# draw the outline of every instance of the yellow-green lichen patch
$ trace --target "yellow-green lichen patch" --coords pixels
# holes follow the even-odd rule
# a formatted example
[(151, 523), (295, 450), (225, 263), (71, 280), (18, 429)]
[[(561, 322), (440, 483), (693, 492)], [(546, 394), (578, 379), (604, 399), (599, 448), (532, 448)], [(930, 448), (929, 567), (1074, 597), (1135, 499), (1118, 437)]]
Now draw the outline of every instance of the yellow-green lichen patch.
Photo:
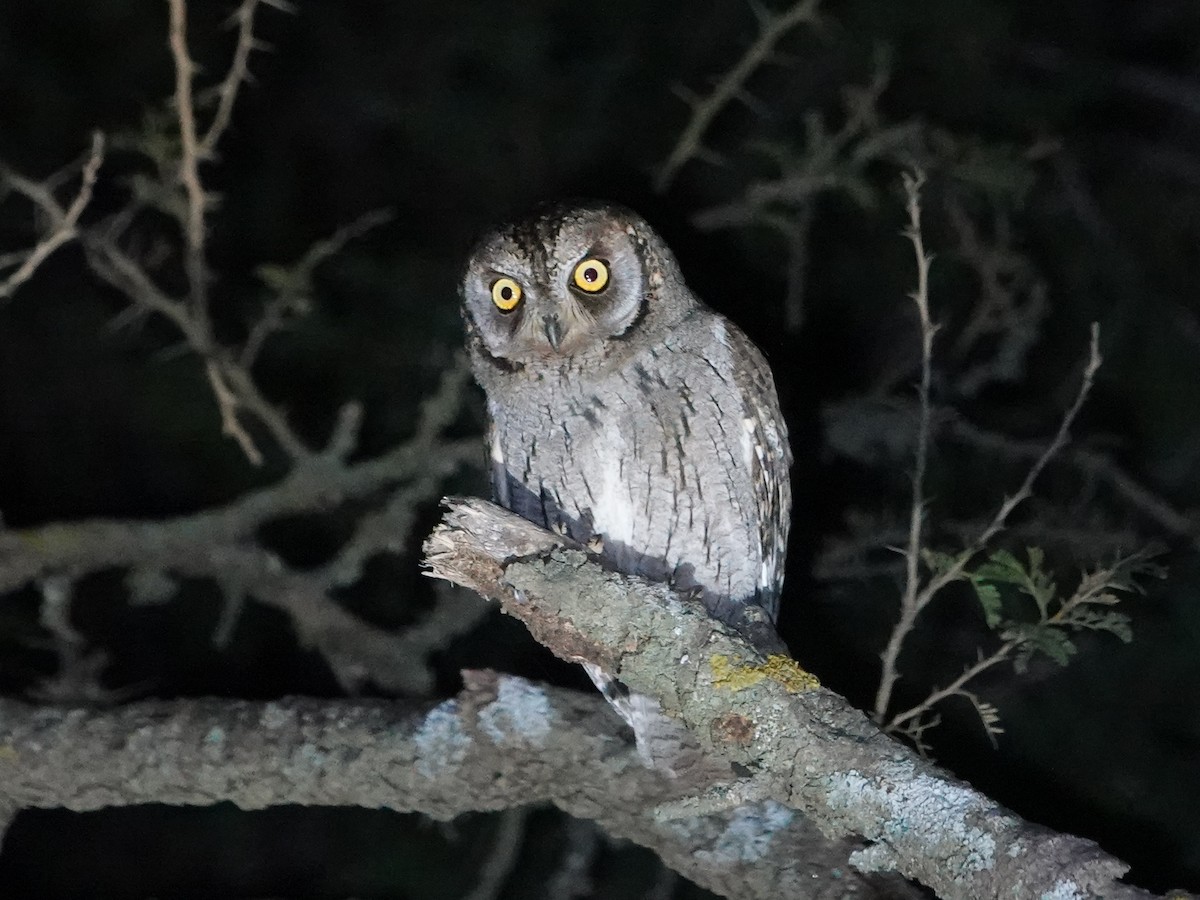
[(764, 664), (752, 665), (739, 665), (723, 654), (715, 654), (710, 661), (713, 686), (734, 691), (745, 689), (767, 678), (773, 679), (791, 693), (799, 693), (815, 689), (820, 686), (818, 679), (803, 669), (791, 658), (781, 654), (771, 654)]

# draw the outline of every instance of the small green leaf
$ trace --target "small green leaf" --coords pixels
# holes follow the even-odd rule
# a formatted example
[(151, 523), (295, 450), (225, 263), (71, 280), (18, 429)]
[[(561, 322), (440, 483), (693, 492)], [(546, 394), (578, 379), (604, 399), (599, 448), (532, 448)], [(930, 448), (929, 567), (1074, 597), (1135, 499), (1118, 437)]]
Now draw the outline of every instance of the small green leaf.
[(1021, 562), (1011, 553), (1002, 549), (993, 552), (988, 561), (980, 565), (974, 573), (974, 577), (989, 581), (1022, 585), (1028, 583), (1029, 576)]
[(1084, 606), (1071, 611), (1064, 623), (1072, 628), (1109, 632), (1125, 643), (1130, 643), (1132, 639), (1131, 621), (1129, 616), (1120, 612), (1089, 609)]
[(1006, 640), (1015, 640), (1019, 648), (1014, 659), (1014, 669), (1019, 674), (1024, 674), (1032, 657), (1039, 653), (1048, 657), (1061, 666), (1065, 666), (1069, 663), (1070, 657), (1077, 652), (1077, 647), (1067, 634), (1059, 627), (1040, 624), (1008, 623), (1009, 627), (1001, 635)]
[(926, 548), (922, 548), (921, 552), (922, 560), (934, 575), (942, 575), (951, 570), (958, 562), (958, 556)]
[(999, 589), (995, 585), (982, 580), (972, 575), (970, 581), (975, 591), (985, 617), (985, 622), (990, 629), (995, 630), (1001, 623), (1002, 602)]
[(298, 285), (297, 275), (288, 267), (276, 264), (262, 264), (256, 268), (255, 274), (264, 285), (274, 292), (282, 294), (295, 290)]

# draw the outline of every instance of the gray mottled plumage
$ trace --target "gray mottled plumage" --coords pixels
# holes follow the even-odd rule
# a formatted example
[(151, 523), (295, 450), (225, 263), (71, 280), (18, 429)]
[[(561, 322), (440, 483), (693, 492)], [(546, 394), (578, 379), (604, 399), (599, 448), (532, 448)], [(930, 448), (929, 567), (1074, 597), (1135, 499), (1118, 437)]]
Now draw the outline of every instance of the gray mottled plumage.
[[(658, 235), (636, 214), (604, 203), (544, 206), (525, 219), (494, 231), (476, 246), (463, 277), (462, 296), (474, 371), (487, 396), (494, 491), (499, 502), (526, 518), (602, 546), (601, 558), (618, 570), (698, 590), (713, 614), (724, 618), (741, 604), (758, 603), (776, 618), (790, 516), (789, 449), (770, 370), (760, 353), (738, 328), (699, 301), (684, 282), (672, 254)], [(577, 267), (589, 280), (577, 281)]]

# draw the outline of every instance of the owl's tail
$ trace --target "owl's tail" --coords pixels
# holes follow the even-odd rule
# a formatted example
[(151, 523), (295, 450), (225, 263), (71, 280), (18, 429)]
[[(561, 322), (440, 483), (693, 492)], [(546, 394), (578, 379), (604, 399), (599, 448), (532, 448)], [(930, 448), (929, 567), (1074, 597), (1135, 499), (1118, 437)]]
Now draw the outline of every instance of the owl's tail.
[(597, 688), (608, 702), (633, 731), (639, 756), (646, 767), (661, 771), (672, 777), (677, 777), (703, 763), (702, 754), (688, 731), (678, 722), (664, 712), (658, 700), (629, 690), (627, 686), (595, 664), (581, 660), (581, 664)]

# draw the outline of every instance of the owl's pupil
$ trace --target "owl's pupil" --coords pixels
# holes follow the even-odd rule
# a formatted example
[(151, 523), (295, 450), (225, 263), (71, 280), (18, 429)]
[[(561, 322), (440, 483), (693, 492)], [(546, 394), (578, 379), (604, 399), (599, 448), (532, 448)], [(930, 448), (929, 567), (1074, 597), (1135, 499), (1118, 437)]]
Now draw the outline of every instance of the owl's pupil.
[(597, 270), (593, 267), (587, 267), (583, 273), (583, 278), (590, 283), (596, 281), (599, 276)]
[(512, 299), (513, 293), (512, 289), (508, 286), (503, 286), (500, 291), (500, 295), (503, 300), (507, 301)]

